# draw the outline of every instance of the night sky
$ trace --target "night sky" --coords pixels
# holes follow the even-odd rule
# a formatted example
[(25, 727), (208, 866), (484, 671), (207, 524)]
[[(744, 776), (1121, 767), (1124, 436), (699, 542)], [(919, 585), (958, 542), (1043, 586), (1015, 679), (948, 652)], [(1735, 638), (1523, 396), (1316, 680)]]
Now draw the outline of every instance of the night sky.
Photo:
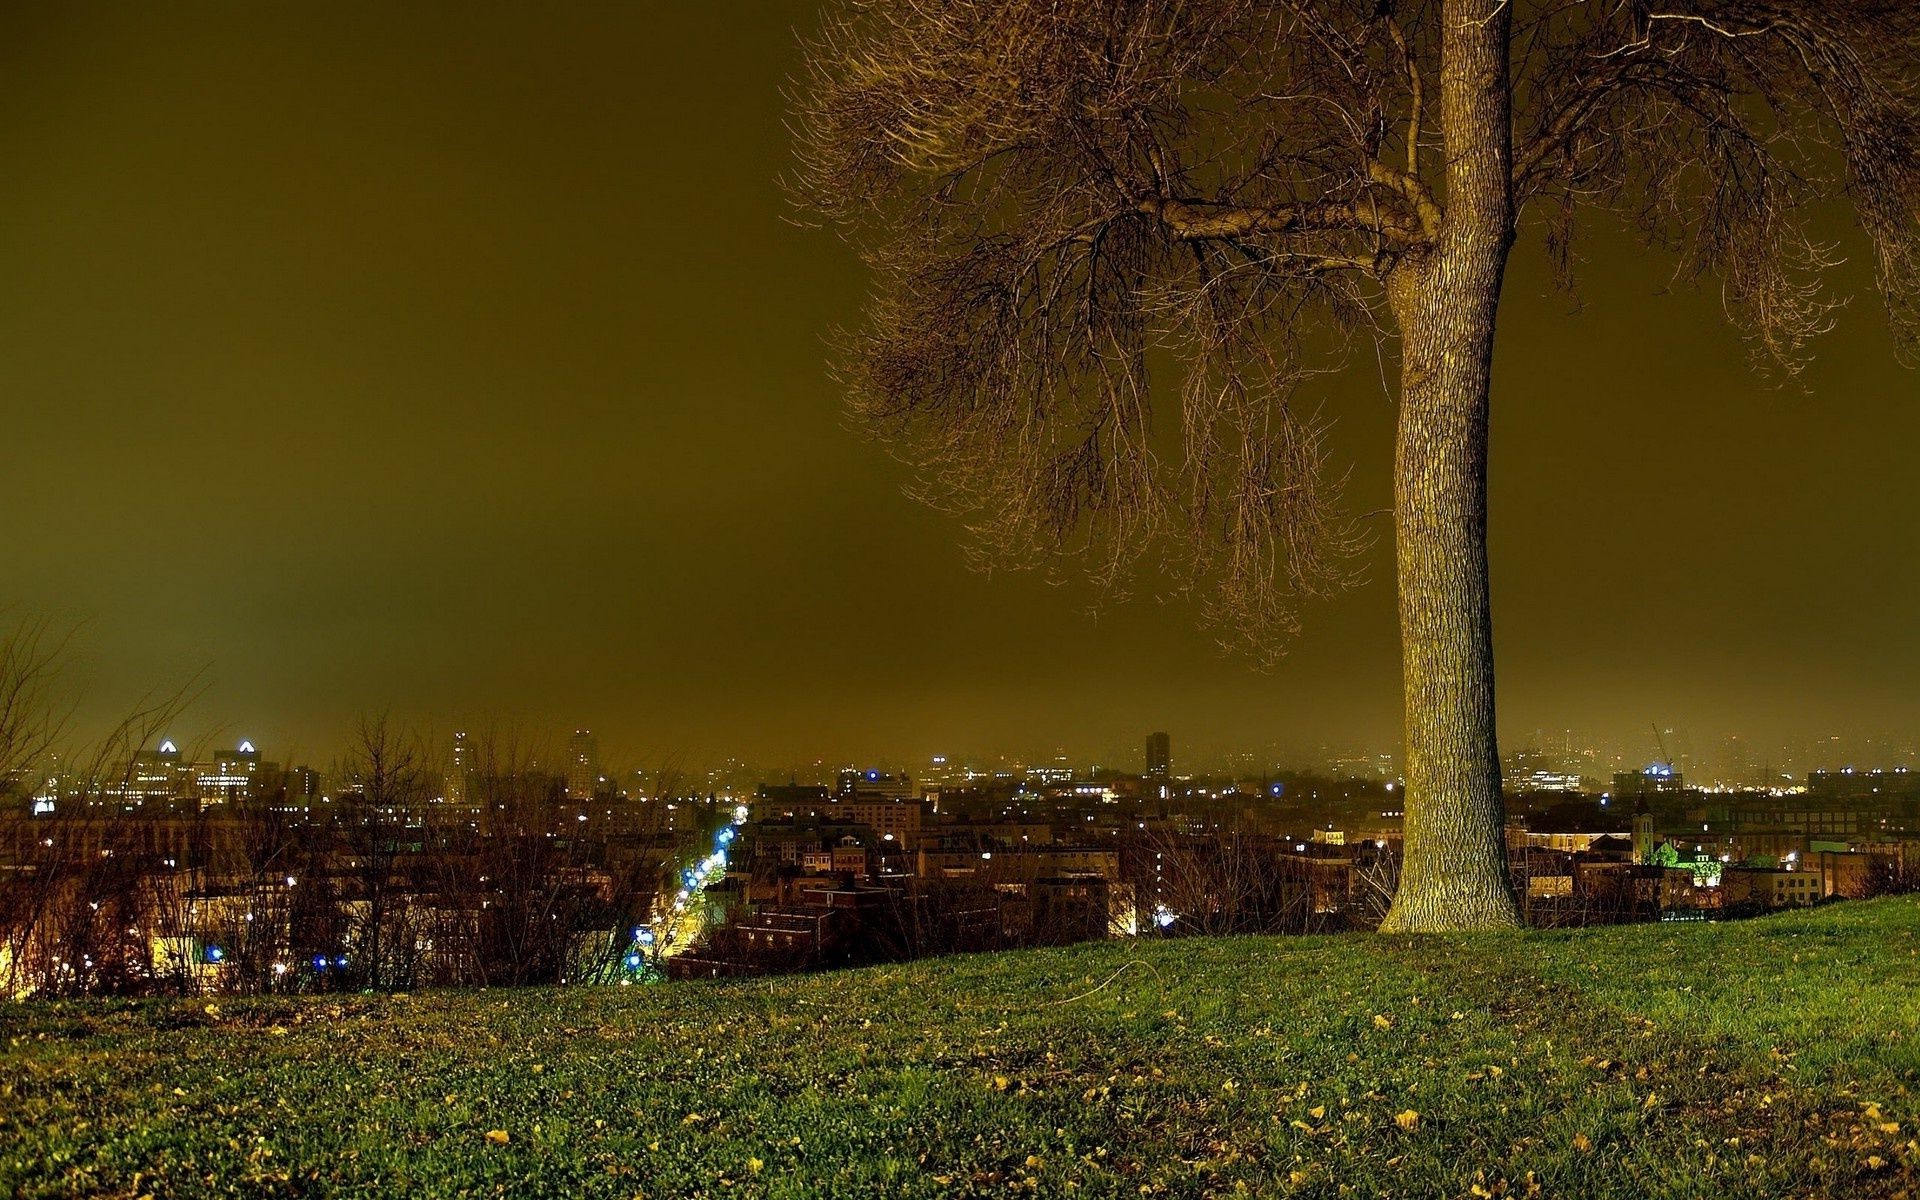
[[(1136, 768), (1145, 731), (1170, 728), (1179, 759), (1238, 749), (1293, 756), (1398, 745), (1399, 693), (1389, 545), (1382, 537), (1364, 588), (1306, 610), (1306, 632), (1273, 672), (1218, 653), (1188, 607), (1139, 597), (1090, 618), (1086, 588), (965, 569), (958, 524), (901, 496), (908, 472), (849, 426), (825, 370), (827, 327), (857, 312), (860, 268), (834, 236), (794, 224), (777, 182), (790, 160), (780, 95), (810, 4), (737, 2), (559, 10), (556, 6), (13, 6), (0, 19), (0, 528), (0, 604), (81, 626), (74, 672), (88, 721), (204, 669), (208, 686), (188, 724), (251, 736), (271, 754), (326, 759), (359, 712), (381, 709), (440, 730), (494, 719), (539, 731), (593, 725), (611, 758), (739, 756), (766, 761), (1067, 751)], [(1669, 288), (1670, 263), (1605, 232), (1589, 241), (1579, 300), (1552, 291), (1535, 245), (1518, 253), (1502, 318), (1495, 402), (1492, 545), (1503, 742), (1570, 726), (1638, 749), (1654, 720), (1694, 739), (1896, 735), (1920, 725), (1918, 375), (1899, 369), (1875, 298), (1860, 294), (1799, 389), (1774, 389), (1748, 371), (1712, 286)], [(1329, 387), (1356, 510), (1387, 505), (1392, 404), (1371, 368)]]

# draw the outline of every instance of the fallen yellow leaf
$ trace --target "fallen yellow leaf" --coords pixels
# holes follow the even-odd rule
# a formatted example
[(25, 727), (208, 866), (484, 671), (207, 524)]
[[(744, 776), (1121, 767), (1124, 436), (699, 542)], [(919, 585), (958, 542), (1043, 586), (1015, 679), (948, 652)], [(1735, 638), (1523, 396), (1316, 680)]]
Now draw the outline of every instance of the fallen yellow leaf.
[(486, 1137), (487, 1141), (493, 1144), (500, 1145), (508, 1144), (510, 1140), (510, 1135), (506, 1130), (495, 1129), (487, 1132)]
[(1403, 1130), (1411, 1131), (1418, 1127), (1420, 1120), (1420, 1115), (1416, 1110), (1408, 1109), (1397, 1114), (1394, 1118), (1396, 1125)]

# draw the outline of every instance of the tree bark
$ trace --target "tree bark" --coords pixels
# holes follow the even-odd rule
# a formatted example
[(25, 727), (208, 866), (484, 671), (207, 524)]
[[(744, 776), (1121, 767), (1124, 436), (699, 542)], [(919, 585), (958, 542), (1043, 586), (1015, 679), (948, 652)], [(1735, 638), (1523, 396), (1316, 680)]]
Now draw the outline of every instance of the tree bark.
[(1492, 640), (1486, 543), (1486, 475), (1492, 350), (1500, 290), (1513, 233), (1510, 113), (1507, 65), (1509, 0), (1446, 0), (1443, 11), (1440, 99), (1445, 161), (1446, 215), (1435, 247), (1396, 266), (1387, 285), (1402, 338), (1402, 375), (1395, 464), (1395, 524), (1405, 712), (1405, 842), (1400, 886), (1381, 928), (1383, 932), (1436, 932), (1510, 927), (1519, 923), (1507, 867), (1495, 721)]

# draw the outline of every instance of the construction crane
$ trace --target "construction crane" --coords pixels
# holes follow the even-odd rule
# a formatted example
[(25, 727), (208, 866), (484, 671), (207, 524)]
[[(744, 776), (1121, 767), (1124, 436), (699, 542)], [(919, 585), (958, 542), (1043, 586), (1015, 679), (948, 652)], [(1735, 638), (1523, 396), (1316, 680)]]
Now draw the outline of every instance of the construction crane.
[(1654, 733), (1656, 744), (1661, 755), (1656, 765), (1666, 767), (1665, 774), (1669, 776), (1675, 773), (1675, 764), (1665, 745), (1663, 736), (1656, 722), (1650, 722), (1650, 727)]

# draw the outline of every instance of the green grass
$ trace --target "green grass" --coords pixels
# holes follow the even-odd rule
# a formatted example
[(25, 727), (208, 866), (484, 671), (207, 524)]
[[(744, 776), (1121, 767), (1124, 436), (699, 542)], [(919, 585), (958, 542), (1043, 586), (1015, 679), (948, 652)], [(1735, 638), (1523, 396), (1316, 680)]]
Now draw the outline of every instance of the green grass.
[(1895, 1196), (1917, 1189), (1920, 1163), (1920, 903), (1897, 898), (1735, 924), (1422, 939), (1350, 937), (1119, 943), (945, 960), (808, 978), (599, 990), (445, 993), (379, 998), (14, 1005), (0, 1010), (0, 1196), (965, 1196)]

